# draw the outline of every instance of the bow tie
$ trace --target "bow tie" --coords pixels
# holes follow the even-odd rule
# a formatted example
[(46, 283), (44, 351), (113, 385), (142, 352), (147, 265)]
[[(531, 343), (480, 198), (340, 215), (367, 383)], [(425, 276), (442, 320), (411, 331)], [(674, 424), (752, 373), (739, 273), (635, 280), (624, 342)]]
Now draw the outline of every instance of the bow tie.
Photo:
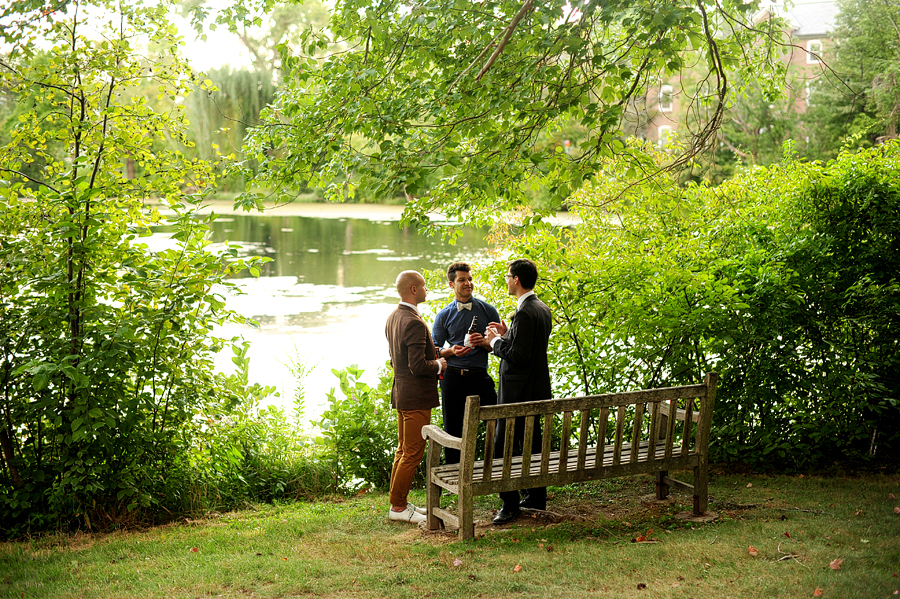
[(465, 303), (459, 302), (458, 301), (456, 305), (458, 311), (467, 310), (471, 311), (472, 309), (473, 303), (471, 302)]

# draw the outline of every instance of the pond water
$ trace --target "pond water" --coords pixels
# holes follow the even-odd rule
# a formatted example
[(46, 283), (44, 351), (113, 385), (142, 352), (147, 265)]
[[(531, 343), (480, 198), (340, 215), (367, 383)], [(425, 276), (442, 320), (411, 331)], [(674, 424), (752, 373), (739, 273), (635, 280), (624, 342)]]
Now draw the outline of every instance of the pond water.
[[(277, 214), (259, 216), (227, 213), (212, 223), (214, 243), (241, 243), (245, 254), (267, 256), (274, 260), (262, 266), (259, 278), (244, 276), (238, 281), (245, 294), (227, 298), (229, 307), (259, 323), (259, 328), (234, 324), (216, 331), (221, 336), (241, 335), (249, 341), (250, 381), (275, 386), (280, 396), (269, 400), (290, 410), (297, 383), (288, 366), (297, 360), (313, 369), (303, 380), (307, 420), (317, 419), (325, 407), (327, 391), (338, 383), (331, 370), (357, 364), (366, 371), (362, 379), (369, 384), (377, 383), (377, 373), (389, 358), (383, 323), (399, 301), (392, 283), (399, 272), (408, 269), (445, 269), (451, 261), (488, 262), (487, 229), (467, 229), (454, 246), (439, 239), (417, 235), (414, 230), (397, 225), (403, 207), (357, 208), (339, 205), (339, 212)], [(230, 350), (224, 351), (217, 361), (217, 368), (226, 372), (233, 368)], [(430, 300), (442, 306), (449, 296), (448, 288), (428, 292)]]

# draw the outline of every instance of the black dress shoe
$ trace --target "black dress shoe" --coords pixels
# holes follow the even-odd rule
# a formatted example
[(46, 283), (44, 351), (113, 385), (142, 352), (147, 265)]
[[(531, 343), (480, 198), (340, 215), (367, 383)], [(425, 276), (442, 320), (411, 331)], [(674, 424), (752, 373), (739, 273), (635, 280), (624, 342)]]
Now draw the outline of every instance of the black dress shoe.
[(493, 524), (498, 525), (506, 524), (513, 521), (521, 515), (521, 511), (517, 508), (508, 508), (503, 506), (493, 519)]
[(522, 500), (519, 504), (519, 508), (539, 510), (544, 511), (546, 510), (546, 503), (539, 504), (535, 502), (533, 502), (528, 498)]

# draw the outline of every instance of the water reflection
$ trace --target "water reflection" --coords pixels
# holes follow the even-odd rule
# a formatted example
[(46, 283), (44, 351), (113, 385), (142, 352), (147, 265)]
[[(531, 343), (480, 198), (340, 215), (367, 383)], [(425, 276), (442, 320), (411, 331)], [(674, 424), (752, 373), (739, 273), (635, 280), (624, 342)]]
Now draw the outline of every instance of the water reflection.
[(397, 271), (406, 268), (436, 268), (460, 255), (470, 257), (484, 254), (486, 229), (467, 229), (453, 247), (438, 239), (422, 237), (411, 228), (400, 228), (397, 223), (348, 218), (334, 219), (299, 217), (236, 216), (217, 219), (213, 224), (214, 242), (241, 242), (250, 254), (270, 256), (275, 260), (265, 266), (261, 276), (268, 277), (296, 276), (298, 283), (344, 287), (384, 287), (386, 279), (393, 279)]
[[(305, 382), (307, 414), (315, 418), (321, 413), (326, 392), (336, 384), (331, 369), (357, 363), (367, 371), (364, 380), (374, 385), (378, 371), (389, 357), (383, 331), (385, 320), (398, 300), (392, 285), (398, 272), (405, 269), (444, 269), (451, 261), (487, 262), (486, 229), (466, 229), (455, 245), (444, 244), (442, 240), (417, 235), (413, 229), (400, 227), (394, 222), (347, 218), (336, 219), (295, 216), (257, 216), (237, 215), (219, 218), (212, 224), (214, 243), (241, 243), (245, 255), (268, 256), (274, 260), (262, 267), (259, 279), (245, 274), (239, 282), (244, 294), (228, 298), (229, 307), (259, 322), (260, 328), (232, 325), (217, 332), (224, 335), (241, 335), (250, 341), (251, 381), (277, 386), (283, 398), (272, 401), (289, 407), (295, 386), (287, 366), (297, 354), (305, 363), (317, 365)], [(439, 290), (428, 295), (437, 307), (444, 304), (450, 290)], [(222, 355), (217, 363), (222, 370), (231, 369), (231, 355)]]

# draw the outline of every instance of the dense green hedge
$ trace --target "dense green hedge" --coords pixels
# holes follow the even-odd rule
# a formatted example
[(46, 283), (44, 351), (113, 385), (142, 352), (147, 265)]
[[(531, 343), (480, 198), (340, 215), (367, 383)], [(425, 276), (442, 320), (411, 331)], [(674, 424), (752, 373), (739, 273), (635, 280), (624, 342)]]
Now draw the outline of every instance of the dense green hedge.
[[(799, 162), (789, 156), (779, 166), (755, 169), (718, 187), (696, 186), (681, 188), (661, 176), (651, 185), (611, 164), (607, 175), (574, 199), (572, 211), (583, 222), (562, 235), (534, 223), (507, 233), (505, 245), (512, 255), (533, 258), (543, 270), (537, 293), (552, 307), (556, 322), (551, 348), (557, 395), (598, 393), (699, 382), (706, 371), (719, 371), (721, 384), (714, 420), (712, 451), (715, 460), (744, 461), (767, 467), (809, 468), (839, 460), (894, 459), (900, 454), (900, 349), (896, 331), (900, 330), (900, 146), (896, 142), (860, 153), (845, 153), (829, 164)], [(499, 281), (504, 265), (500, 262), (482, 273), (482, 281)], [(493, 299), (505, 302), (499, 290)]]

